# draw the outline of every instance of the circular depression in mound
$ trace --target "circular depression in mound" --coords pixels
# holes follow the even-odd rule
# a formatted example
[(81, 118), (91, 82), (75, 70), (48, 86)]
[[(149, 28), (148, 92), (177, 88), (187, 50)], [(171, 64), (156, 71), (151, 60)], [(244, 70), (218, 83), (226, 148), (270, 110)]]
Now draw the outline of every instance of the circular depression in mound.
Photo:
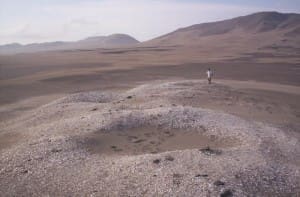
[(84, 141), (84, 145), (90, 153), (96, 154), (115, 155), (135, 155), (151, 153), (153, 154), (162, 152), (189, 149), (203, 149), (208, 147), (212, 149), (222, 149), (237, 146), (240, 144), (238, 139), (231, 137), (225, 137), (219, 138), (214, 135), (204, 135), (203, 131), (188, 129), (160, 129), (153, 127), (141, 127), (137, 128), (122, 130), (99, 131), (89, 134)]

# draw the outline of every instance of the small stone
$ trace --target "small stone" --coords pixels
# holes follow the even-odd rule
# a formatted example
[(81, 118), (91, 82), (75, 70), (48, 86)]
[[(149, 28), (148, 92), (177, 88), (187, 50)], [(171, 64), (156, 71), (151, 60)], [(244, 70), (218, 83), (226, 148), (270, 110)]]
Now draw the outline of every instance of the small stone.
[(127, 99), (131, 99), (133, 97), (131, 96), (127, 96)]
[(115, 145), (111, 146), (112, 149), (116, 149), (117, 147), (118, 146), (113, 146)]
[(171, 156), (169, 155), (164, 158), (168, 161), (174, 161), (174, 158)]
[(219, 155), (223, 152), (221, 150), (211, 149), (209, 146), (207, 147), (199, 150), (206, 155)]
[(225, 184), (225, 183), (219, 180), (218, 180), (214, 182), (214, 185), (217, 186), (224, 186)]
[(156, 159), (154, 160), (153, 161), (154, 164), (159, 164), (160, 163), (160, 159)]
[(53, 153), (57, 153), (62, 151), (62, 149), (54, 148), (50, 151)]
[(220, 194), (220, 197), (232, 197), (233, 196), (233, 192), (230, 190), (228, 189), (224, 191)]
[(23, 174), (27, 174), (28, 172), (28, 170), (23, 170), (22, 172)]
[(133, 143), (140, 143), (145, 141), (145, 139), (140, 139), (133, 141)]

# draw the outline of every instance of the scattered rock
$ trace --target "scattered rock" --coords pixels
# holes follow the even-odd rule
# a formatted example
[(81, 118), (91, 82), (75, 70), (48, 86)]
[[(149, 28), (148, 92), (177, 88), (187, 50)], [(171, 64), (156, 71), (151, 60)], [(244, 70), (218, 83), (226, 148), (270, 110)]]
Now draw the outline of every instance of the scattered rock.
[(221, 193), (220, 196), (221, 197), (232, 197), (233, 196), (233, 192), (229, 189), (227, 189)]
[(224, 186), (226, 184), (222, 181), (218, 180), (214, 182), (214, 185), (217, 186)]
[(153, 161), (154, 164), (159, 164), (160, 163), (160, 159), (156, 159), (154, 160)]
[(207, 147), (199, 150), (206, 155), (219, 155), (223, 152), (221, 150), (211, 149), (209, 146)]

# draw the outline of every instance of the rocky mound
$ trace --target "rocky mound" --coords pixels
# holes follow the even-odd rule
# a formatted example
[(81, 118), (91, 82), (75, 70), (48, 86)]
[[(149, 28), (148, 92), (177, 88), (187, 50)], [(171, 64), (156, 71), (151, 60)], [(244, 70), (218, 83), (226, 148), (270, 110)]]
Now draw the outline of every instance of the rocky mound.
[(123, 93), (96, 92), (75, 94), (48, 104), (6, 124), (1, 133), (1, 137), (14, 133), (17, 140), (0, 149), (0, 189), (5, 196), (26, 195), (34, 196), (49, 195), (57, 195), (128, 196), (297, 196), (300, 192), (300, 175), (299, 168), (300, 158), (294, 156), (300, 154), (300, 147), (298, 139), (288, 136), (281, 130), (265, 124), (244, 120), (238, 117), (189, 105), (186, 98), (192, 95), (195, 100), (208, 90), (224, 87), (217, 84), (210, 86), (201, 81), (182, 81), (180, 82), (159, 82), (143, 85)]

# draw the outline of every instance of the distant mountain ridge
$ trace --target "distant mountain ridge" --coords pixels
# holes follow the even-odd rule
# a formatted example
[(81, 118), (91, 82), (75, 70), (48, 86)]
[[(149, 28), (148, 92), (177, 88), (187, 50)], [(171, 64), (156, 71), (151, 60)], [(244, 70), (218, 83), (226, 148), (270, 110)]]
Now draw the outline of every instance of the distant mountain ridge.
[[(271, 41), (273, 39), (284, 39), (283, 37), (294, 40), (299, 41), (300, 31), (300, 14), (287, 14), (275, 12), (261, 12), (239, 17), (231, 19), (215, 22), (198, 24), (183, 28), (181, 28), (175, 31), (146, 42), (145, 44), (156, 45), (177, 45), (175, 44), (184, 45), (197, 45), (203, 43), (208, 44), (207, 40), (211, 38), (211, 43), (231, 41), (235, 38), (250, 38), (256, 37), (260, 41), (267, 41), (261, 38), (265, 36)], [(272, 37), (268, 37), (265, 35), (269, 35)], [(251, 39), (252, 42), (255, 39)]]
[(101, 48), (109, 48), (116, 47), (129, 46), (134, 45), (140, 43), (136, 39), (128, 35), (124, 34), (111, 34), (113, 35), (105, 36), (101, 36), (89, 37), (85, 39), (73, 42), (65, 42), (61, 41), (51, 42), (39, 43), (35, 43), (24, 45), (23, 45), (16, 43), (9, 44), (0, 46), (0, 54), (26, 53), (29, 52), (49, 51), (58, 50), (84, 49)]
[(270, 31), (276, 29), (281, 29), (297, 27), (299, 25), (300, 15), (298, 14), (285, 14), (274, 12), (260, 12), (262, 13), (251, 14), (251, 15), (239, 17), (227, 20), (216, 22), (199, 24), (177, 30), (180, 31), (201, 30), (202, 36), (217, 34), (222, 34), (230, 32), (232, 30), (239, 28), (252, 33), (258, 33)]

